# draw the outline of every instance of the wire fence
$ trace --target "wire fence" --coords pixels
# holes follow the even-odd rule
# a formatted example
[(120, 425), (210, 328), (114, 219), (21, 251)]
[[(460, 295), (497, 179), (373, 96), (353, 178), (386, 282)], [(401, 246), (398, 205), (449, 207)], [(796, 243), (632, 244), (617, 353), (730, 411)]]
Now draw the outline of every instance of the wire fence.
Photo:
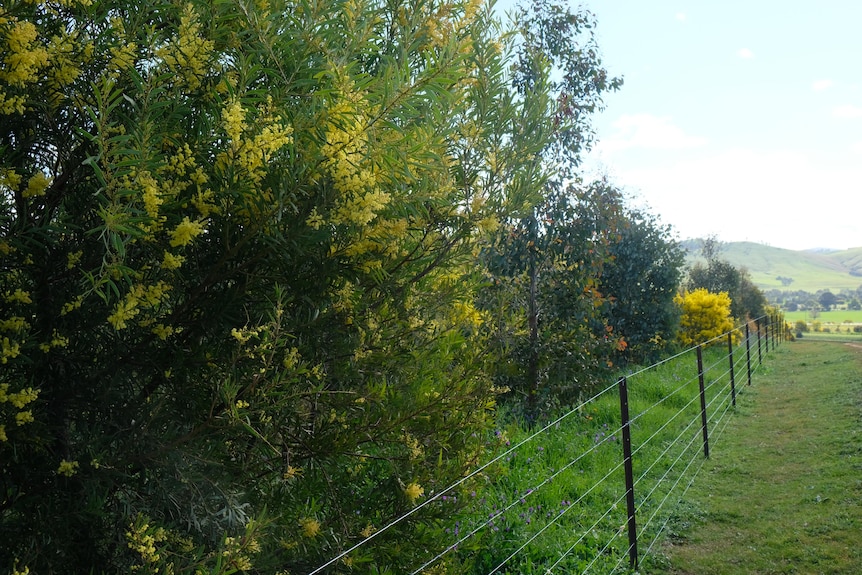
[[(501, 448), (500, 453), (453, 484), (428, 496), (423, 502), (313, 570), (308, 575), (346, 573), (345, 558), (357, 556), (392, 529), (433, 506), (472, 495), (475, 500), (459, 510), (453, 523), (439, 530), (441, 544), (413, 567), (412, 575), (435, 572), (438, 567), (461, 573), (626, 573), (636, 569), (644, 558), (650, 556), (672, 519), (674, 507), (681, 502), (709, 454), (710, 448), (726, 429), (739, 394), (752, 384), (752, 375), (763, 365), (763, 357), (784, 341), (784, 317), (768, 315), (742, 324), (729, 332), (658, 363), (620, 378), (534, 433)], [(492, 496), (477, 497), (468, 487), (478, 481), (493, 483)]]

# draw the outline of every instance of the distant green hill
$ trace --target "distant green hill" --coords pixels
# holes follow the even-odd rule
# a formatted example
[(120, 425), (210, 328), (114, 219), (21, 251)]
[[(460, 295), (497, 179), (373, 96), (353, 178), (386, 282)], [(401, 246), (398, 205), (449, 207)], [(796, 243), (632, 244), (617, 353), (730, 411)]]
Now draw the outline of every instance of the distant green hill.
[[(825, 289), (837, 292), (843, 289), (857, 289), (862, 283), (862, 247), (843, 251), (796, 251), (773, 247), (751, 242), (730, 242), (721, 244), (720, 257), (737, 267), (743, 267), (747, 269), (756, 285), (762, 289), (801, 290), (812, 292)], [(688, 265), (703, 259), (699, 257), (700, 240), (688, 240), (681, 243), (688, 250)]]

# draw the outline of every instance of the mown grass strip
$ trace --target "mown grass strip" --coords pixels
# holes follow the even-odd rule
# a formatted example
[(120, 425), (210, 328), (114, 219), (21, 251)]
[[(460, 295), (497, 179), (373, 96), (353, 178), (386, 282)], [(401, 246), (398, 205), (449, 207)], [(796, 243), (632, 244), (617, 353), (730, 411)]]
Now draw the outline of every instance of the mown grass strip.
[(643, 573), (679, 575), (768, 574), (858, 574), (862, 560), (862, 549), (859, 545), (862, 519), (862, 346), (823, 342), (802, 341), (785, 344), (769, 361), (766, 368), (739, 401), (738, 416), (733, 419), (674, 516), (665, 545), (643, 564)]

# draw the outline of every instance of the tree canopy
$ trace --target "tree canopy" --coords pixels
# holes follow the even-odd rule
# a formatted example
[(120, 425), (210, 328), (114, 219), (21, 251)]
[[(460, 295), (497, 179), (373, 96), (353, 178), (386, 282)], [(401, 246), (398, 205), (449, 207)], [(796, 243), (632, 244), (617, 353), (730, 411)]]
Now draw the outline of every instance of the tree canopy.
[(697, 262), (689, 269), (685, 287), (690, 292), (701, 288), (713, 293), (725, 292), (731, 299), (731, 313), (733, 317), (740, 319), (761, 317), (765, 312), (767, 301), (762, 291), (754, 284), (748, 271), (744, 268), (738, 268), (720, 257), (720, 243), (713, 237), (703, 240), (702, 255), (707, 260), (705, 264)]
[[(498, 393), (488, 350), (493, 312), (477, 304), (477, 292), (487, 278), (475, 263), (494, 232), (530, 219), (589, 140), (587, 117), (619, 83), (601, 69), (590, 15), (540, 1), (521, 11), (512, 30), (502, 28), (488, 5), (473, 0), (452, 2), (237, 0), (203, 2), (62, 0), (6, 3), (0, 11), (0, 430), (1, 566), (47, 574), (68, 570), (167, 572), (308, 571), (396, 517), (476, 462)], [(398, 571), (434, 537), (434, 510), (406, 519), (364, 554), (346, 560)], [(588, 252), (574, 254), (567, 265), (593, 265)], [(589, 287), (595, 282), (578, 272), (570, 285)]]
[(673, 301), (682, 277), (685, 252), (678, 242), (672, 239), (670, 227), (661, 224), (655, 216), (643, 211), (627, 209), (623, 213), (615, 238), (609, 246), (611, 260), (603, 269), (600, 289), (608, 299), (606, 315), (608, 323), (625, 342), (622, 357), (640, 362), (656, 360), (674, 338), (678, 329), (679, 311)]

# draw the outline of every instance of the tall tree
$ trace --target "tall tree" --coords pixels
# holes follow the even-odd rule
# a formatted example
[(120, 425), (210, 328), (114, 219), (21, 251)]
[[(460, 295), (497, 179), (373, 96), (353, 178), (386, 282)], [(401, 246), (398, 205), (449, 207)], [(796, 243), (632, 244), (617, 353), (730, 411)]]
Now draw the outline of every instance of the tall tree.
[(688, 271), (688, 276), (685, 287), (690, 291), (702, 288), (714, 293), (724, 292), (728, 294), (731, 300), (731, 312), (733, 317), (740, 319), (760, 317), (765, 312), (766, 298), (760, 289), (753, 282), (748, 271), (743, 268), (738, 268), (720, 257), (720, 243), (714, 238), (703, 239), (702, 255), (707, 260), (705, 264), (697, 262)]
[[(530, 160), (545, 174), (545, 201), (525, 207), (521, 217), (504, 222), (495, 242), (484, 254), (490, 283), (498, 289), (483, 293), (481, 303), (495, 317), (493, 340), (499, 355), (495, 370), (502, 386), (524, 393), (527, 414), (532, 420), (537, 414), (541, 394), (545, 400), (559, 401), (563, 389), (571, 398), (588, 386), (587, 374), (603, 354), (591, 354), (597, 344), (593, 335), (601, 299), (594, 287), (605, 255), (606, 231), (595, 225), (599, 218), (607, 216), (600, 190), (577, 184), (576, 171), (582, 151), (593, 141), (588, 116), (602, 106), (602, 94), (620, 88), (622, 80), (610, 77), (601, 65), (594, 32), (595, 19), (588, 11), (570, 9), (549, 0), (519, 4), (514, 19), (521, 38), (512, 70), (514, 90), (527, 106), (549, 106), (553, 111), (545, 147)], [(525, 130), (534, 131), (537, 126), (525, 125)]]
[(638, 361), (654, 360), (674, 338), (679, 320), (679, 311), (673, 300), (680, 286), (685, 253), (679, 243), (671, 237), (671, 227), (660, 224), (656, 216), (637, 210), (626, 210), (617, 228), (617, 235), (610, 244), (610, 261), (603, 267), (600, 290), (608, 300), (605, 315), (615, 335), (624, 338), (625, 346), (619, 357)]
[(828, 290), (824, 290), (819, 294), (818, 301), (819, 303), (825, 311), (829, 311), (836, 303), (838, 298), (832, 292)]
[[(544, 3), (546, 17), (522, 22), (519, 39), (500, 30), (489, 7), (477, 2), (315, 2), (222, 0), (69, 2), (13, 2), (0, 10), (0, 359), (4, 369), (0, 389), (0, 566), (40, 572), (139, 570), (145, 572), (307, 571), (402, 513), (473, 464), (496, 396), (483, 364), (485, 316), (474, 307), (477, 274), (474, 258), (484, 235), (501, 222), (519, 221), (542, 198), (550, 174), (545, 155), (557, 146), (572, 154), (582, 145), (584, 118), (608, 83), (591, 46), (572, 44), (570, 35), (591, 21)], [(359, 561), (400, 573), (433, 535), (434, 509), (404, 520)], [(563, 80), (549, 72), (563, 54)]]
[(530, 422), (548, 409), (574, 400), (604, 375), (611, 352), (619, 342), (608, 333), (602, 313), (606, 301), (599, 289), (599, 279), (608, 257), (608, 249), (618, 205), (606, 186), (590, 186), (585, 188), (569, 188), (563, 193), (550, 195), (537, 211), (542, 220), (531, 216), (499, 230), (496, 241), (482, 253), (489, 286), (480, 292), (479, 304), (490, 316), (493, 371), (498, 387), (511, 390), (516, 398), (515, 407), (521, 407)]

